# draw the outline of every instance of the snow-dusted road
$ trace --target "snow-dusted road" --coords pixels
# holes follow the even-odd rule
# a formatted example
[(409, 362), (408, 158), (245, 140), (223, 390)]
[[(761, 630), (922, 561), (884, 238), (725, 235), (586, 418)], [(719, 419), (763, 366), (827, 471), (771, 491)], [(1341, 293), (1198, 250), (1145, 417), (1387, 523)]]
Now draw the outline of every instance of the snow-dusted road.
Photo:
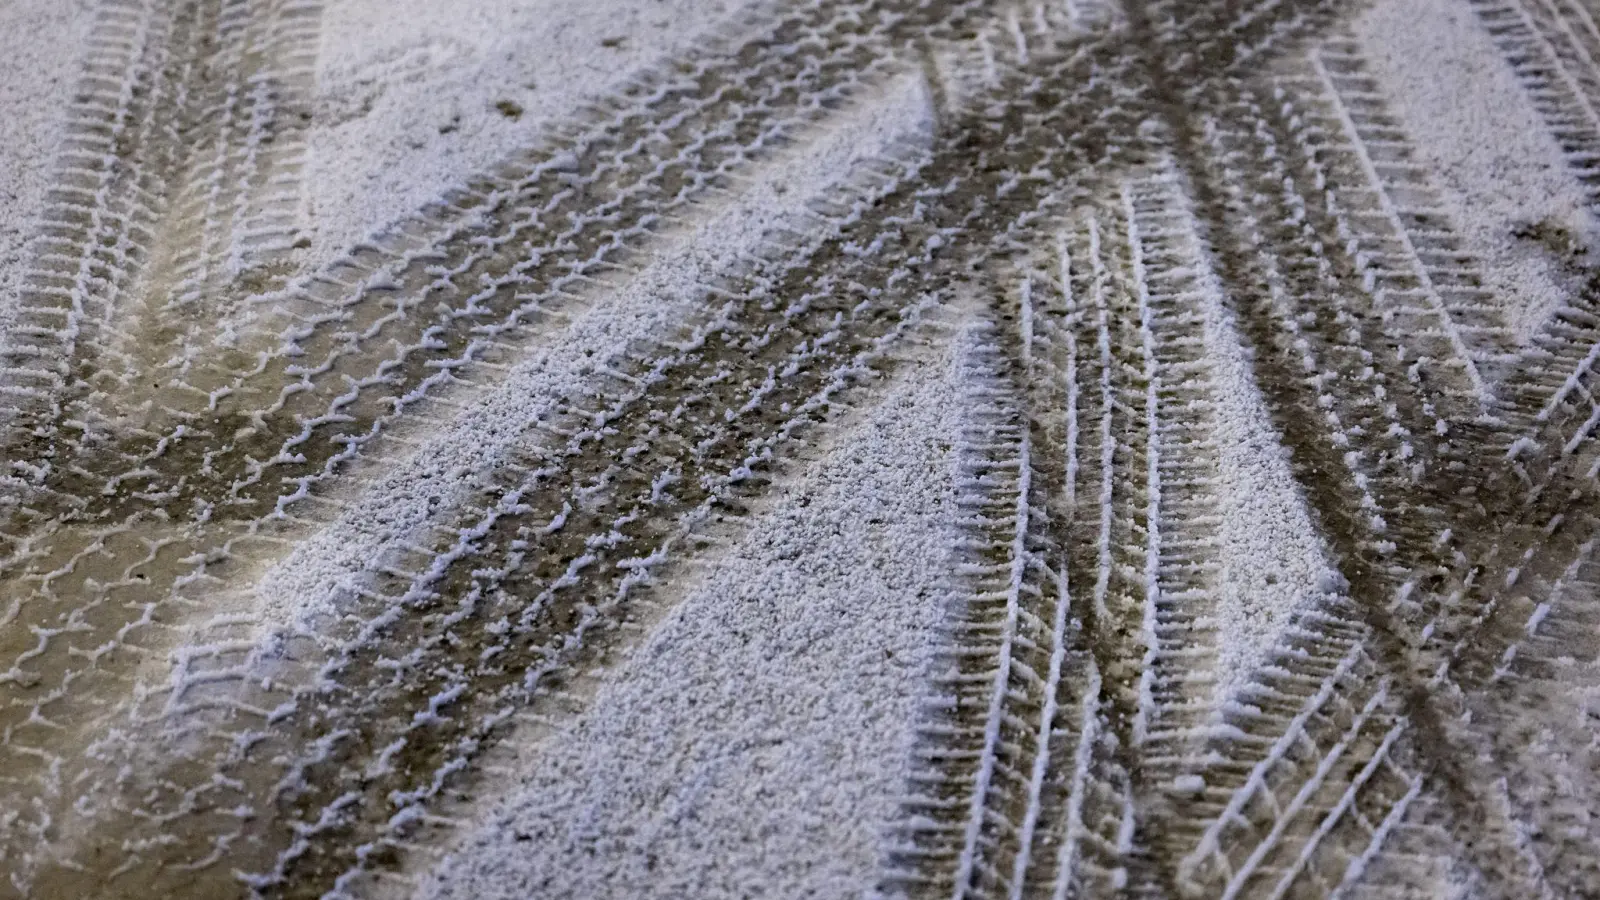
[(854, 0), (721, 4), (375, 0), (18, 0), (0, 20), (0, 863), (0, 897), (1581, 897), (1600, 892), (1592, 698), (1600, 678), (1595, 560), (1600, 375), (1600, 25), (1585, 0)]

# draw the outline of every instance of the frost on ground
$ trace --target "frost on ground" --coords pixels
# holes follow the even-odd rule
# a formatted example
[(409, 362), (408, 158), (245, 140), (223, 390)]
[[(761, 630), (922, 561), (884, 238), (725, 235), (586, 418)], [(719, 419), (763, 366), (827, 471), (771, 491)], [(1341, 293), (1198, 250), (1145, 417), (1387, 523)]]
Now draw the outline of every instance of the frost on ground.
[(1519, 336), (1526, 340), (1545, 322), (1553, 309), (1582, 285), (1572, 271), (1572, 262), (1596, 248), (1600, 233), (1583, 186), (1568, 173), (1559, 145), (1539, 120), (1537, 112), (1524, 98), (1512, 67), (1477, 21), (1470, 4), (1429, 0), (1379, 3), (1353, 19), (1353, 32), (1370, 59), (1372, 68), (1410, 135), (1417, 158), (1438, 181), (1445, 209), (1485, 264), (1483, 271)]
[[(0, 329), (11, 321), (27, 260), (26, 247), (32, 238), (51, 186), (52, 150), (60, 141), (66, 125), (62, 112), (69, 102), (81, 68), (83, 43), (94, 21), (89, 0), (63, 3), (56, 0), (19, 0), (0, 6), (0, 148), (4, 164), (0, 166)], [(39, 40), (41, 34), (53, 34), (52, 41)]]
[(893, 897), (1573, 898), (1600, 894), (1593, 697), (1599, 689), (1600, 281), (1593, 212), (1600, 197), (1600, 22), (1582, 0), (763, 0), (759, 4), (106, 0), (61, 9), (23, 0), (0, 16), (0, 739), (0, 896), (230, 898), (863, 894)]
[(807, 205), (823, 202), (872, 161), (926, 142), (928, 110), (923, 85), (901, 76), (810, 133), (805, 142), (748, 172), (739, 195), (725, 204), (702, 211), (664, 238), (647, 262), (519, 348), (520, 360), (475, 384), (459, 384), (435, 424), (418, 426), (395, 448), (398, 458), (378, 467), (333, 524), (302, 542), (258, 581), (256, 609), (269, 626), (334, 612), (339, 595), (358, 585), (363, 572), (390, 544), (413, 541), (424, 527), (462, 505), (474, 484), (481, 484), (526, 433), (528, 423), (549, 419), (560, 405), (581, 393), (596, 371), (622, 362), (633, 349), (696, 320), (701, 287), (787, 233), (803, 232), (817, 224)]
[(818, 460), (781, 485), (738, 540), (665, 589), (684, 598), (607, 680), (580, 721), (546, 739), (530, 753), (494, 811), (431, 876), (422, 898), (515, 897), (851, 896), (872, 884), (878, 859), (878, 836), (889, 823), (905, 773), (905, 753), (929, 657), (950, 604), (946, 576), (952, 506), (950, 436), (961, 419), (959, 374), (948, 352), (929, 352), (870, 409), (827, 439)]
[[(1173, 224), (1187, 248), (1179, 263), (1194, 267), (1193, 293), (1186, 299), (1199, 307), (1199, 334), (1209, 382), (1200, 403), (1208, 405), (1211, 430), (1208, 441), (1215, 460), (1214, 476), (1204, 477), (1217, 519), (1216, 561), (1219, 566), (1216, 633), (1219, 645), (1216, 702), (1228, 702), (1269, 657), (1296, 614), (1325, 602), (1338, 577), (1329, 567), (1325, 547), (1310, 518), (1302, 491), (1294, 482), (1287, 453), (1272, 424), (1235, 319), (1227, 307), (1221, 283), (1194, 245), (1198, 235), (1188, 199), (1175, 191), (1163, 200), (1177, 215)], [(1163, 452), (1181, 461), (1201, 451), (1172, 441)], [(1172, 419), (1203, 416), (1201, 409), (1179, 410)], [(1172, 379), (1174, 388), (1183, 388), (1191, 373), (1179, 372)]]
[(306, 189), (312, 246), (307, 252), (308, 266), (324, 263), (379, 224), (395, 221), (465, 183), (464, 175), (482, 173), (505, 161), (508, 148), (527, 145), (578, 117), (584, 104), (603, 101), (632, 75), (734, 26), (758, 0), (588, 2), (564, 0), (528, 6), (511, 3), (440, 4), (426, 0), (342, 0), (326, 5)]

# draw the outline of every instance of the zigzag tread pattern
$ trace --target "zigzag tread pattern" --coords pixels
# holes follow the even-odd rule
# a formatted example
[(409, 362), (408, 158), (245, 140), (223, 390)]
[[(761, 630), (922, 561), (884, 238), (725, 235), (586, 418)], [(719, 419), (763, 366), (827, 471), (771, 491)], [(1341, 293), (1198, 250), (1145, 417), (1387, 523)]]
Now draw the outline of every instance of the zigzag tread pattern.
[[(775, 4), (571, 115), (569, 122), (315, 272), (298, 272), (293, 254), (319, 6), (306, 0), (105, 0), (16, 329), (5, 337), (0, 549), (0, 854), (16, 896), (333, 897), (374, 896), (489, 790), (485, 762), (511, 733), (584, 704), (571, 685), (605, 675), (653, 615), (656, 582), (693, 558), (710, 528), (739, 526), (816, 433), (884, 376), (916, 377), (901, 349), (914, 340), (958, 340), (965, 365), (950, 587), (959, 600), (930, 678), (899, 817), (886, 827), (877, 894), (904, 898), (1580, 896), (1600, 885), (1592, 834), (1594, 628), (1600, 269), (1526, 343), (1514, 335), (1466, 237), (1336, 0), (1054, 1), (892, 0)], [(927, 129), (833, 180), (825, 195), (700, 287), (677, 325), (592, 366), (550, 416), (523, 423), (459, 498), (366, 564), (326, 610), (290, 622), (251, 607), (254, 578), (345, 509), (340, 505), (564, 328), (848, 111), (881, 102), (887, 82), (920, 76), (929, 103)], [(1471, 11), (1591, 195), (1600, 151), (1600, 28), (1578, 0), (1472, 0)], [(1263, 574), (1236, 519), (1257, 487), (1280, 499), (1302, 568)]]

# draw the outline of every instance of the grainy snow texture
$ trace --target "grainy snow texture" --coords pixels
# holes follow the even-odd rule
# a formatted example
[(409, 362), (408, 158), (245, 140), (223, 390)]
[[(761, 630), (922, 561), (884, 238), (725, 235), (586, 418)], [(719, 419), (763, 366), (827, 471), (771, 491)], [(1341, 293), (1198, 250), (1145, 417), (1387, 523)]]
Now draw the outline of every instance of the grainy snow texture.
[(1591, 0), (555, 0), (18, 0), (0, 5), (0, 897), (395, 900), (489, 897), (1260, 898), (1391, 900), (1600, 897), (1600, 798), (1594, 700), (1600, 693), (1600, 17)]
[[(65, 125), (60, 111), (68, 104), (81, 70), (84, 39), (93, 23), (93, 4), (87, 0), (66, 3), (59, 0), (19, 0), (0, 6), (0, 147), (4, 148), (0, 170), (0, 324), (7, 323), (14, 314), (24, 269), (30, 262), (24, 250), (37, 229), (53, 173), (53, 150), (61, 140)], [(52, 40), (40, 40), (42, 34), (52, 35)]]
[(624, 358), (629, 348), (682, 326), (696, 314), (699, 287), (759, 248), (778, 231), (810, 228), (816, 222), (806, 205), (826, 199), (828, 190), (842, 188), (837, 179), (876, 158), (895, 155), (927, 140), (929, 109), (921, 82), (905, 77), (887, 83), (865, 103), (820, 126), (804, 145), (754, 168), (741, 195), (664, 239), (653, 260), (615, 290), (600, 292), (589, 306), (572, 309), (570, 317), (520, 348), (520, 362), (451, 397), (451, 420), (411, 435), (403, 449), (410, 454), (384, 470), (332, 525), (310, 538), (263, 576), (256, 588), (262, 612), (271, 620), (329, 613), (329, 607), (391, 543), (410, 540), (439, 513), (462, 504), (472, 484), (481, 482), (515, 445), (529, 423), (549, 417), (559, 405), (582, 391), (598, 365)]
[[(1441, 0), (1414, 0), (1404, 3), (1378, 4), (1354, 18), (1351, 29), (1370, 59), (1373, 70), (1411, 139), (1419, 160), (1441, 187), (1442, 204), (1472, 250), (1485, 261), (1484, 273), (1515, 331), (1525, 340), (1536, 332), (1563, 299), (1582, 287), (1564, 268), (1564, 252), (1586, 253), (1596, 246), (1597, 226), (1584, 185), (1569, 172), (1557, 139), (1539, 122), (1537, 109), (1526, 101), (1513, 69), (1468, 5)], [(1539, 226), (1570, 233), (1570, 247), (1547, 247), (1537, 240)], [(1586, 27), (1580, 14), (1576, 27)]]
[(682, 598), (645, 643), (623, 660), (577, 724), (543, 741), (494, 810), (420, 894), (436, 898), (767, 896), (855, 896), (873, 886), (881, 833), (890, 821), (902, 783), (920, 686), (950, 606), (947, 573), (953, 503), (951, 436), (961, 419), (959, 370), (949, 359), (923, 357), (904, 382), (883, 393), (874, 409), (817, 448), (821, 458), (784, 483), (731, 547), (711, 553), (701, 572), (662, 588)]
[[(1167, 199), (1189, 256), (1185, 262), (1194, 267), (1193, 292), (1186, 298), (1199, 308), (1198, 335), (1206, 362), (1213, 424), (1206, 449), (1214, 455), (1214, 472), (1202, 472), (1200, 481), (1214, 498), (1214, 515), (1219, 518), (1215, 540), (1217, 566), (1218, 699), (1225, 699), (1248, 682), (1278, 642), (1295, 614), (1326, 601), (1328, 586), (1338, 579), (1328, 564), (1325, 545), (1310, 520), (1301, 488), (1294, 483), (1287, 452), (1272, 425), (1234, 317), (1226, 306), (1222, 285), (1194, 244), (1198, 237), (1188, 200), (1175, 192)], [(1184, 463), (1184, 457), (1204, 455), (1196, 448), (1175, 442), (1166, 452)], [(1188, 415), (1202, 419), (1206, 411), (1195, 409)]]
[(749, 31), (743, 15), (762, 7), (762, 0), (627, 0), (598, 3), (575, 0), (536, 3), (441, 3), (425, 0), (340, 0), (325, 5), (306, 189), (313, 243), (308, 256), (319, 264), (363, 237), (375, 226), (398, 220), (477, 174), (505, 161), (511, 149), (531, 145), (543, 134), (572, 119), (583, 103), (600, 101), (648, 64), (664, 61), (720, 30)]

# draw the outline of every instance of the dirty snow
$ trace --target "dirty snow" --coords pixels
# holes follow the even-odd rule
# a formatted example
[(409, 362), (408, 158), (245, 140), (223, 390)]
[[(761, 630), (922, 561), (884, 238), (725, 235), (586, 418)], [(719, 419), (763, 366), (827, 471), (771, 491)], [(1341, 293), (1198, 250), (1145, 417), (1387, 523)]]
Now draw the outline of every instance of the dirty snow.
[(1329, 590), (1337, 583), (1322, 536), (1313, 524), (1304, 495), (1291, 470), (1288, 452), (1272, 422), (1251, 362), (1214, 271), (1203, 269), (1198, 300), (1203, 320), (1202, 338), (1208, 360), (1218, 462), (1216, 494), (1220, 572), (1217, 635), (1218, 647), (1216, 699), (1223, 702), (1250, 680), (1267, 660), (1295, 615), (1329, 598)]

